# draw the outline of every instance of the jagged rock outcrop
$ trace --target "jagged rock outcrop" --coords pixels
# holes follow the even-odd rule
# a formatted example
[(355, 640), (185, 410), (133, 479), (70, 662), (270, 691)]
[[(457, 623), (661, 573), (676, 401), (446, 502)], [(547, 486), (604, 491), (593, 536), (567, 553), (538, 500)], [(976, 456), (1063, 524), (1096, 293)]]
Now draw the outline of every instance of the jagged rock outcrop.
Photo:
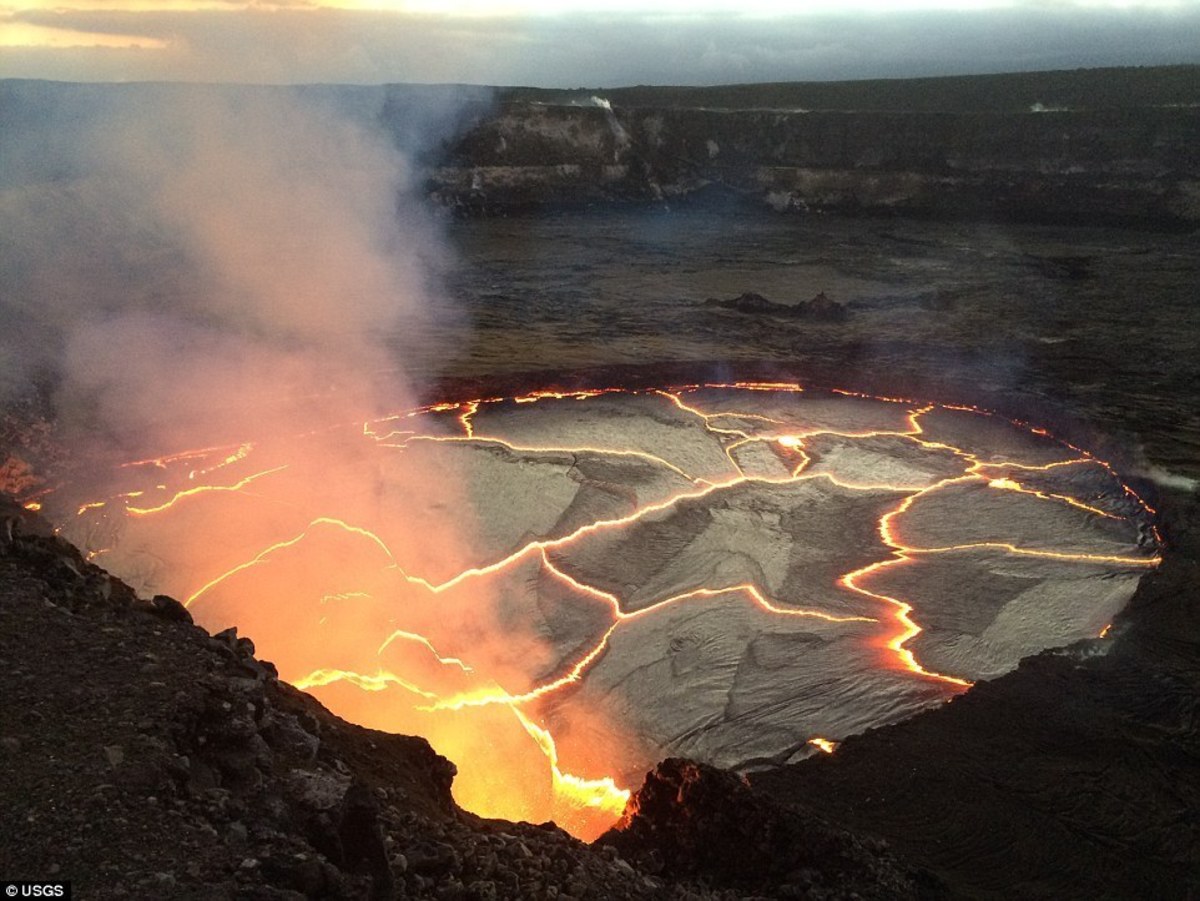
[(894, 899), (940, 897), (941, 891), (933, 877), (907, 870), (890, 855), (882, 842), (856, 837), (832, 827), (811, 812), (784, 806), (753, 790), (745, 780), (732, 773), (689, 760), (674, 758), (659, 763), (632, 798), (620, 823), (597, 841), (613, 848), (640, 867), (677, 878), (704, 878), (714, 885), (732, 887), (766, 897)]
[(824, 292), (820, 292), (809, 301), (792, 304), (777, 303), (756, 292), (746, 292), (735, 298), (725, 300), (709, 299), (705, 302), (707, 306), (753, 315), (770, 315), (788, 318), (805, 319), (828, 322), (839, 322), (847, 319), (848, 313), (845, 306), (829, 298)]

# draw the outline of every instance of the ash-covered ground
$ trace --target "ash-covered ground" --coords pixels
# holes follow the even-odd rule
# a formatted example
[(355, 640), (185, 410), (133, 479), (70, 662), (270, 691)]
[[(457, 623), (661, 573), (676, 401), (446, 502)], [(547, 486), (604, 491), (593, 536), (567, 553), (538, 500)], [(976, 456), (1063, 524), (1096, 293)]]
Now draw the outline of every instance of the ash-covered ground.
[[(466, 302), (471, 322), (453, 369), (463, 375), (684, 361), (721, 379), (723, 361), (773, 364), (809, 383), (1004, 407), (1006, 414), (1054, 425), (1059, 416), (1113, 437), (1131, 462), (1152, 464), (1173, 475), (1200, 475), (1200, 413), (1193, 398), (1200, 371), (1195, 350), (1200, 318), (1192, 293), (1200, 272), (1194, 235), (1133, 230), (969, 222), (957, 223), (827, 216), (741, 214), (737, 211), (684, 208), (456, 222), (449, 231), (463, 262), (451, 275), (451, 288)], [(779, 304), (805, 303), (821, 292), (847, 308), (848, 318), (837, 323), (740, 312), (705, 304), (706, 299), (731, 299), (751, 291)]]

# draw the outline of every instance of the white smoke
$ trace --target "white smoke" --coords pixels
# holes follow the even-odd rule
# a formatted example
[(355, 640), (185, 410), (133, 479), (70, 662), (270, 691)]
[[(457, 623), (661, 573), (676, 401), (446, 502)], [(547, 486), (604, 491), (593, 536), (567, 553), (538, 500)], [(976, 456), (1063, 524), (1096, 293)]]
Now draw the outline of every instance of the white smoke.
[[(430, 325), (444, 333), (446, 302), (436, 287), (444, 256), (438, 230), (414, 195), (411, 163), (367, 115), (351, 118), (282, 90), (138, 88), (135, 102), (98, 116), (39, 177), (0, 189), (0, 264), (10, 277), (0, 316), (48, 337), (36, 363), (55, 370), (58, 439), (72, 447), (77, 464), (43, 507), (66, 534), (144, 594), (163, 592), (189, 602), (198, 623), (212, 631), (237, 625), (293, 683), (332, 670), (375, 676), (386, 667), (426, 687), (382, 696), (340, 683), (323, 696), (339, 713), (375, 727), (423, 735), (461, 767), (456, 789), (484, 812), (545, 820), (555, 808), (549, 760), (518, 717), (505, 705), (437, 715), (421, 708), (432, 692), (457, 694), (468, 670), (445, 665), (418, 642), (387, 643), (398, 628), (469, 657), (471, 678), (511, 683), (545, 650), (541, 632), (507, 614), (502, 595), (478, 583), (440, 594), (429, 587), (479, 561), (470, 488), (453, 458), (375, 442), (372, 419), (416, 407), (424, 368), (411, 366), (412, 355), (449, 356), (450, 347), (431, 346)], [(184, 459), (202, 461), (173, 468), (161, 456), (201, 448)], [(192, 488), (195, 474), (209, 493), (174, 504)], [(7, 354), (18, 347), (7, 329), (0, 337)]]
[(1159, 466), (1151, 464), (1143, 468), (1139, 474), (1162, 487), (1193, 493), (1200, 487), (1200, 480), (1194, 478), (1171, 472)]
[(614, 156), (618, 156), (620, 151), (626, 149), (632, 144), (628, 134), (619, 121), (610, 101), (594, 94), (589, 100), (590, 104), (606, 111), (606, 117), (616, 143), (616, 151)]
[(42, 351), (31, 354), (4, 340), (5, 360), (52, 368), (60, 377), (57, 405), (67, 424), (90, 433), (161, 450), (196, 439), (219, 440), (320, 414), (314, 407), (334, 404), (344, 418), (406, 403), (412, 392), (397, 368), (394, 350), (426, 341), (420, 327), (437, 301), (429, 273), (441, 255), (435, 229), (418, 204), (403, 202), (412, 168), (382, 132), (280, 91), (245, 91), (177, 87), (165, 92), (149, 91), (105, 114), (83, 131), (53, 169), (73, 175), (7, 187), (0, 194), (0, 259), (9, 285), (0, 315), (41, 337)]

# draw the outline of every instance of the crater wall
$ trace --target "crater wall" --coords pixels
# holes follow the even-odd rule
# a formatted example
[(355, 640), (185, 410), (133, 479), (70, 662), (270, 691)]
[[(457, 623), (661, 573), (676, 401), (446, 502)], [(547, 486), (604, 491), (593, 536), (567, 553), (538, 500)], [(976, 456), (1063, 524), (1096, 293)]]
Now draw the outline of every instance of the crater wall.
[(1060, 109), (1032, 105), (1028, 110), (932, 111), (749, 109), (585, 105), (507, 99), (447, 146), (444, 158), (429, 172), (428, 191), (444, 204), (463, 211), (481, 213), (568, 206), (662, 202), (742, 202), (794, 213), (830, 211), (954, 218), (1149, 225), (1187, 229), (1200, 223), (1200, 160), (1192, 149), (1200, 144), (1200, 107), (1184, 104), (1116, 108)]

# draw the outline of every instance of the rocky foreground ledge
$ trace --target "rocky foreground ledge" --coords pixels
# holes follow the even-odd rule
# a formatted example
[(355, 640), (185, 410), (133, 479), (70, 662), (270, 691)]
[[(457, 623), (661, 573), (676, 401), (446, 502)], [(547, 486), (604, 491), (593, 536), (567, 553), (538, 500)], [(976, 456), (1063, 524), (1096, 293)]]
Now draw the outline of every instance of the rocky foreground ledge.
[(758, 897), (899, 899), (940, 896), (935, 882), (898, 862), (882, 843), (849, 835), (799, 807), (786, 807), (756, 796), (735, 776), (684, 762), (668, 762), (652, 775), (620, 830), (590, 847), (553, 826), (483, 820), (458, 809), (449, 792), (456, 769), (420, 738), (392, 735), (348, 724), (296, 689), (278, 681), (272, 664), (256, 659), (252, 642), (230, 630), (210, 637), (170, 598), (139, 599), (128, 586), (86, 561), (37, 517), (0, 499), (0, 773), (0, 879), (69, 879), (78, 898), (266, 899), (507, 898), (538, 899), (745, 898)]

